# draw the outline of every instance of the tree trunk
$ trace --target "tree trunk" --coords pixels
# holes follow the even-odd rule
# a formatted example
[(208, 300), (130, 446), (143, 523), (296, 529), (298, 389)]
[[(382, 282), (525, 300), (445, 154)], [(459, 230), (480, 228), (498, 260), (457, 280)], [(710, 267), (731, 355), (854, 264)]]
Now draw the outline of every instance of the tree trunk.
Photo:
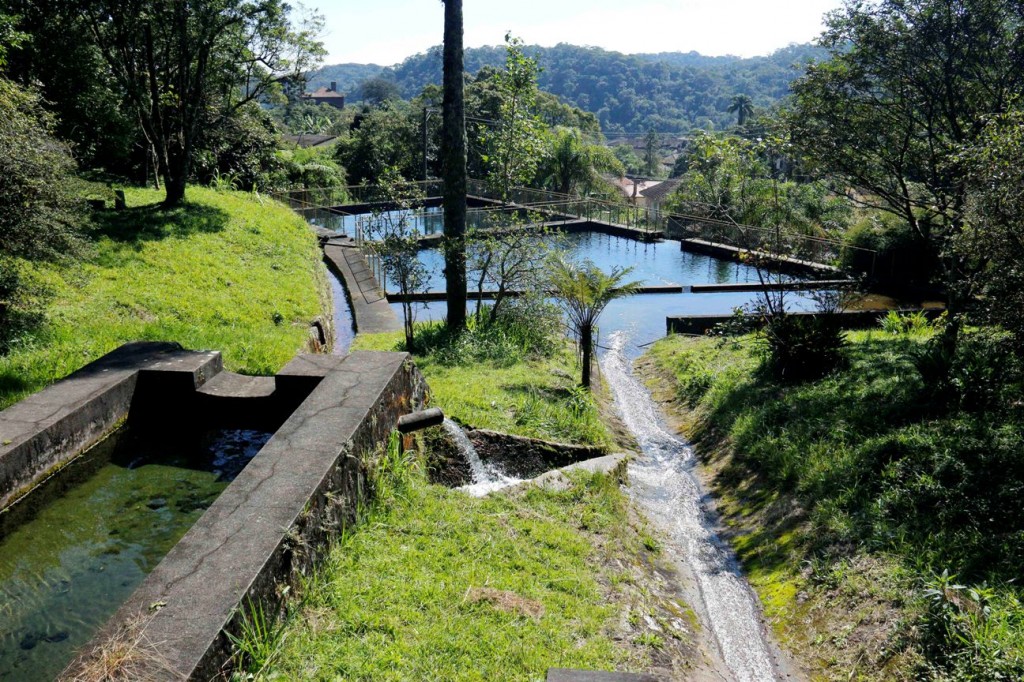
[(445, 12), (444, 43), (444, 84), (442, 137), (442, 177), (444, 184), (443, 196), (446, 293), (447, 305), (447, 325), (450, 330), (462, 330), (466, 324), (467, 290), (465, 233), (466, 229), (467, 162), (464, 98), (463, 34), (462, 0), (444, 0)]
[(589, 326), (584, 326), (580, 331), (580, 338), (582, 357), (582, 378), (581, 383), (583, 387), (589, 389), (591, 386), (591, 373), (593, 342), (593, 329)]

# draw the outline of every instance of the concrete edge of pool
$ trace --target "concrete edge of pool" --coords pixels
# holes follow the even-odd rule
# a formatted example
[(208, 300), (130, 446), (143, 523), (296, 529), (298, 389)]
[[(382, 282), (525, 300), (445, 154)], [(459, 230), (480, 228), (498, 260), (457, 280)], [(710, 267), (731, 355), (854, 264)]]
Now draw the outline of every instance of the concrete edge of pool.
[[(130, 675), (134, 679), (171, 680), (207, 680), (222, 676), (231, 664), (231, 636), (240, 634), (244, 614), (256, 604), (269, 614), (278, 608), (286, 587), (311, 570), (336, 532), (355, 519), (358, 505), (368, 497), (365, 461), (385, 443), (399, 416), (423, 407), (428, 388), (406, 353), (356, 352), (345, 356), (299, 355), (274, 378), (249, 378), (223, 372), (220, 352), (191, 352), (169, 343), (134, 343), (122, 347), (55, 384), (0, 413), (0, 480), (4, 507), (65, 466), (140, 410), (138, 392), (147, 394), (142, 410), (154, 410), (155, 395), (162, 401), (185, 400), (195, 412), (236, 407), (239, 401), (265, 402), (268, 382), (291, 415), (245, 468), (66, 668), (59, 679), (76, 678), (109, 641), (131, 641), (137, 652)], [(241, 388), (235, 396), (205, 389), (226, 378)]]
[(128, 417), (140, 379), (148, 384), (150, 390), (178, 393), (181, 389), (192, 394), (223, 369), (220, 352), (185, 352), (178, 344), (141, 342), (126, 344), (41, 391), (32, 395), (0, 412), (0, 509), (5, 509), (43, 480), (77, 457), (79, 453), (100, 440)]

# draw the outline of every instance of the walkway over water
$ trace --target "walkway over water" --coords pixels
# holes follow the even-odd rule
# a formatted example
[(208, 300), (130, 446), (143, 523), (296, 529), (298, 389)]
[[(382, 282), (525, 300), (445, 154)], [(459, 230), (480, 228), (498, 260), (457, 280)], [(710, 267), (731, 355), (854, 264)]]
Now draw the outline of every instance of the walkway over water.
[[(743, 252), (760, 251), (764, 260), (797, 263), (812, 270), (835, 271), (829, 264), (844, 259), (870, 279), (875, 275), (877, 256), (875, 251), (852, 246), (837, 239), (800, 233), (794, 230), (762, 227), (670, 211), (659, 206), (642, 206), (625, 201), (617, 202), (595, 197), (579, 197), (530, 188), (512, 188), (506, 198), (499, 197), (481, 180), (469, 180), (467, 224), (470, 228), (483, 229), (525, 223), (566, 231), (595, 231), (642, 241), (669, 238)], [(361, 244), (374, 213), (391, 209), (379, 186), (365, 185), (333, 188), (297, 190), (273, 195), (315, 224), (352, 237)], [(441, 238), (443, 218), (439, 210), (443, 186), (440, 181), (408, 183), (422, 197), (416, 218), (418, 227), (428, 240)]]

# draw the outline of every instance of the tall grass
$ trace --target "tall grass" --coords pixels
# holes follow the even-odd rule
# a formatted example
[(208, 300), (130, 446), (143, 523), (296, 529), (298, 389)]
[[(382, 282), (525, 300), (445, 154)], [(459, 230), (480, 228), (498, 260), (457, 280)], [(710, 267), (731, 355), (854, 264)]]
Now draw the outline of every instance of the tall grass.
[[(1024, 368), (1004, 336), (981, 329), (967, 335), (943, 387), (932, 377), (930, 333), (916, 321), (893, 318), (883, 331), (851, 333), (848, 367), (819, 380), (795, 386), (776, 382), (759, 369), (751, 339), (732, 341), (666, 339), (653, 347), (651, 359), (672, 382), (675, 399), (691, 413), (692, 435), (703, 452), (728, 453), (716, 479), (737, 524), (763, 513), (765, 524), (736, 541), (755, 576), (785, 575), (796, 586), (786, 592), (789, 614), (801, 613), (795, 596), (803, 589), (840, 592), (868, 576), (867, 567), (889, 566), (885, 576), (873, 575), (868, 581), (893, 587), (882, 599), (893, 610), (891, 628), (904, 618), (909, 625), (903, 645), (922, 654), (919, 675), (926, 679), (1024, 679), (1024, 617), (1017, 580), (1024, 553), (1024, 510), (1019, 501), (1024, 485)], [(801, 512), (778, 515), (780, 496), (793, 500)]]
[[(578, 373), (575, 355), (565, 340), (555, 335), (555, 326), (546, 324), (543, 318), (533, 324), (516, 317), (504, 317), (494, 324), (471, 324), (467, 332), (452, 337), (442, 325), (433, 322), (417, 326), (417, 365), (430, 384), (433, 402), (453, 418), (467, 426), (496, 430), (524, 436), (574, 443), (611, 447), (613, 440), (593, 396), (578, 387), (575, 378)], [(405, 350), (403, 335), (395, 334), (358, 335), (353, 350)]]

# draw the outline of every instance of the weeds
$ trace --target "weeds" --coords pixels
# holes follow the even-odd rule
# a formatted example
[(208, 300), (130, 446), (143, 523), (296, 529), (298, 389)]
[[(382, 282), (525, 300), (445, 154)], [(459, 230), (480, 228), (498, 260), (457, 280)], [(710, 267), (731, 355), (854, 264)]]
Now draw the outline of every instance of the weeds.
[(286, 633), (284, 620), (266, 612), (261, 603), (247, 600), (246, 606), (242, 609), (238, 636), (228, 633), (228, 637), (235, 651), (235, 666), (236, 672), (232, 679), (239, 680), (256, 679), (271, 665), (283, 646)]
[[(724, 347), (713, 340), (666, 339), (651, 350), (654, 361), (674, 377), (676, 399), (695, 410), (692, 436), (706, 452), (729, 452), (730, 459), (717, 478), (726, 491), (762, 514), (780, 497), (791, 499), (800, 511), (800, 525), (767, 526), (736, 540), (739, 554), (756, 565), (751, 569), (788, 600), (782, 609), (799, 619), (795, 595), (802, 589), (822, 595), (848, 594), (852, 604), (875, 598), (867, 586), (880, 581), (896, 587), (887, 593), (894, 620), (907, 619), (907, 630), (918, 634), (900, 640), (925, 656), (923, 679), (987, 680), (1020, 679), (1024, 636), (1024, 608), (1016, 580), (1024, 553), (1024, 514), (1018, 492), (1024, 488), (1024, 414), (1019, 407), (1024, 391), (1024, 371), (1010, 336), (986, 329), (966, 332), (956, 357), (942, 361), (949, 383), (937, 389), (939, 369), (931, 370), (932, 334), (918, 321), (899, 319), (900, 334), (850, 333), (849, 367), (817, 380), (794, 384), (757, 372), (758, 360), (749, 337)], [(865, 566), (886, 566), (885, 573), (865, 581)], [(782, 589), (798, 574), (800, 587)], [(745, 517), (754, 512), (745, 507), (736, 512)]]

